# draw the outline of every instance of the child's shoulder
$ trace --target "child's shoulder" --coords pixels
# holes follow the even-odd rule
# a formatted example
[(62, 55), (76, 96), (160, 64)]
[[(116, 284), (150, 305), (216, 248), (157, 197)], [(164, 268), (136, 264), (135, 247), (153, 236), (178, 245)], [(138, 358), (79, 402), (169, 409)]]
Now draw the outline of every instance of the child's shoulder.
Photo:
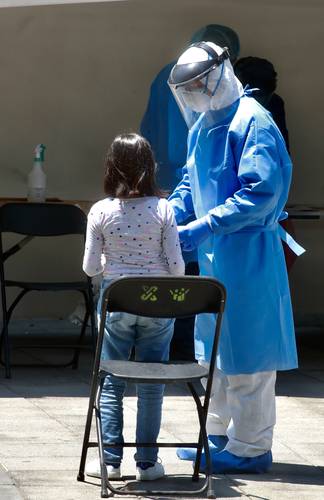
[(102, 199), (97, 201), (97, 202), (93, 204), (92, 208), (100, 208), (105, 205), (113, 203), (115, 200), (115, 198), (107, 197)]
[(157, 196), (145, 196), (143, 197), (135, 198), (129, 200), (136, 200), (140, 205), (144, 205), (145, 206), (149, 209), (162, 207), (166, 207), (167, 201), (165, 198), (161, 198)]
[(105, 198), (103, 199), (102, 199), (93, 204), (90, 209), (90, 214), (96, 215), (94, 214), (102, 213), (110, 205), (114, 202), (114, 199), (112, 198)]
[(157, 210), (165, 212), (166, 211), (169, 204), (168, 199), (155, 196), (147, 199), (150, 201), (149, 205), (153, 205)]
[(167, 198), (158, 198), (159, 202), (159, 206), (163, 207), (166, 210), (170, 208), (171, 206), (171, 205)]
[(171, 203), (165, 198), (158, 198), (157, 206), (157, 210), (164, 221), (168, 220), (172, 217), (173, 213), (173, 209)]
[(166, 198), (158, 197), (160, 198), (156, 198), (159, 206), (164, 207), (168, 206), (169, 203), (167, 199)]

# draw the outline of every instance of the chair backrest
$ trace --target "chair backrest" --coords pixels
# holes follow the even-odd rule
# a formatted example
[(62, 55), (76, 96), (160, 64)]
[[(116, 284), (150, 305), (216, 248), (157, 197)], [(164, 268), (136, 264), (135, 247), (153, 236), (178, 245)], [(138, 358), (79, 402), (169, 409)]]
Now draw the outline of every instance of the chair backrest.
[(100, 371), (100, 362), (107, 310), (111, 312), (125, 312), (152, 317), (182, 317), (202, 313), (218, 313), (214, 332), (210, 332), (213, 337), (213, 345), (210, 360), (204, 399), (204, 405), (207, 409), (211, 391), (223, 313), (226, 299), (226, 289), (222, 284), (213, 278), (196, 276), (183, 276), (179, 277), (171, 276), (133, 276), (131, 277), (122, 277), (111, 282), (103, 294), (100, 321), (93, 370), (91, 393), (94, 397), (96, 391), (98, 375)]
[(123, 277), (113, 281), (104, 292), (102, 304), (102, 315), (107, 308), (109, 312), (124, 312), (151, 317), (183, 317), (201, 313), (217, 313), (222, 312), (225, 304), (226, 291), (224, 286), (216, 280), (208, 277), (190, 276), (137, 276), (133, 277)]
[(56, 203), (24, 203), (7, 203), (0, 207), (0, 232), (11, 232), (25, 235), (36, 236), (55, 236), (71, 234), (85, 234), (87, 222), (87, 218), (84, 212), (78, 207), (72, 204)]
[(95, 359), (93, 370), (93, 380), (95, 379), (99, 371), (106, 315), (107, 311), (112, 312), (125, 312), (150, 317), (183, 317), (203, 313), (218, 313), (214, 332), (210, 332), (214, 337), (210, 361), (210, 366), (205, 395), (206, 401), (209, 400), (212, 384), (212, 380), (221, 328), (222, 316), (225, 307), (226, 297), (226, 290), (223, 284), (211, 277), (191, 276), (125, 276), (111, 282), (104, 292), (102, 300), (100, 325), (98, 335)]

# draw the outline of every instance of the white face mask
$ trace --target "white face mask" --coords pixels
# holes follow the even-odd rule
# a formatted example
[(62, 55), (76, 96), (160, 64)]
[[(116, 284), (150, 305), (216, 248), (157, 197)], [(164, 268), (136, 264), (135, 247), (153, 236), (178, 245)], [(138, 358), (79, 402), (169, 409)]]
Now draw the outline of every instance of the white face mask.
[(191, 92), (187, 91), (189, 92), (183, 92), (182, 94), (183, 100), (188, 108), (195, 112), (200, 113), (208, 111), (210, 109), (211, 99), (208, 95), (204, 93)]

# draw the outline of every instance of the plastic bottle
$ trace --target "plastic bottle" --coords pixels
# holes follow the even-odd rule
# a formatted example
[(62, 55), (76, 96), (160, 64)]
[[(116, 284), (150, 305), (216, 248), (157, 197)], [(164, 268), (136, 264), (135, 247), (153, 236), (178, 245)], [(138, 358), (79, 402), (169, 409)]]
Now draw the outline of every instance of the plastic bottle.
[(34, 160), (33, 167), (31, 171), (28, 176), (28, 189), (27, 200), (30, 202), (44, 202), (46, 198), (46, 175), (43, 169), (44, 159), (44, 155), (45, 147), (43, 144), (39, 144), (35, 147), (34, 154)]

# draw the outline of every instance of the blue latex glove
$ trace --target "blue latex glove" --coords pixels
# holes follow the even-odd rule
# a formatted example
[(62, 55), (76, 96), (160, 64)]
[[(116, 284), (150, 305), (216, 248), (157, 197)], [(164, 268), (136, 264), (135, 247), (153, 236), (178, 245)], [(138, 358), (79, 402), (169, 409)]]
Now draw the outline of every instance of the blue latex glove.
[(203, 217), (189, 223), (185, 226), (178, 226), (179, 237), (182, 249), (185, 252), (190, 252), (197, 248), (206, 238), (212, 234), (212, 230), (208, 222), (207, 217)]

